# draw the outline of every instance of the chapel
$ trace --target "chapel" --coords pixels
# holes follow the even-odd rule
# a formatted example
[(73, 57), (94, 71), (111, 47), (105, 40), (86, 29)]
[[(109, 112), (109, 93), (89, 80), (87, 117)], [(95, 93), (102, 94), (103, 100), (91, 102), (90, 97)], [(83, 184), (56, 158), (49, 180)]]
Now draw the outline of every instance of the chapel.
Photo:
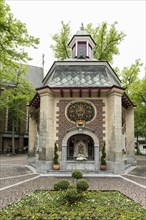
[(126, 94), (125, 89), (121, 87), (121, 82), (111, 66), (107, 61), (99, 61), (94, 59), (93, 55), (93, 51), (96, 44), (93, 38), (86, 32), (83, 27), (74, 35), (68, 44), (71, 49), (71, 58), (63, 61), (55, 61), (42, 81), (43, 86), (36, 89), (36, 93), (29, 106), (29, 142), (28, 163), (36, 168), (37, 172), (43, 173), (47, 173), (52, 170), (52, 166), (54, 153), (54, 145), (57, 144), (59, 157), (60, 171), (71, 171), (75, 169), (98, 172), (100, 169), (101, 152), (103, 145), (105, 145), (106, 155), (107, 169), (116, 174), (120, 174), (125, 172), (127, 168), (135, 164), (134, 131), (134, 105)]

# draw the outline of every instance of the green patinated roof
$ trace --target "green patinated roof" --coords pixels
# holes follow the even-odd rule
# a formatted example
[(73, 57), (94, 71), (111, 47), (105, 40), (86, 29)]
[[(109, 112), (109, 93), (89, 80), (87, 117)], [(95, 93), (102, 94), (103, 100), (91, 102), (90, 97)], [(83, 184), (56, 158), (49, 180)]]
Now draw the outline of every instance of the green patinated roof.
[(108, 68), (104, 65), (93, 65), (89, 64), (91, 65), (60, 65), (56, 66), (53, 72), (50, 76), (45, 85), (48, 85), (50, 87), (60, 88), (61, 86), (62, 88), (69, 87), (95, 87), (109, 87), (115, 85), (120, 86), (119, 82), (114, 78)]

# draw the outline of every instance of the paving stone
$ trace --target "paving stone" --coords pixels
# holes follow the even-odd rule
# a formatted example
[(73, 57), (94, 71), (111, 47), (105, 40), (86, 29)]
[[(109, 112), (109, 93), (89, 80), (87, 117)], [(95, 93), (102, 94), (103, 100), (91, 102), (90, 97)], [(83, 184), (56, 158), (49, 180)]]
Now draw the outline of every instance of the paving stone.
[[(27, 163), (27, 156), (25, 155), (17, 158), (12, 157), (8, 158), (0, 157), (0, 162), (1, 164), (0, 169), (1, 173), (0, 180), (0, 208), (3, 208), (12, 203), (17, 202), (21, 198), (37, 190), (52, 190), (54, 183), (62, 179), (67, 179), (71, 183), (73, 183), (73, 179), (67, 175), (66, 177), (45, 175), (45, 176), (34, 173), (29, 168), (25, 166)], [(89, 181), (90, 190), (115, 190), (121, 192), (128, 197), (132, 199), (146, 208), (146, 178), (142, 176), (139, 177), (135, 175), (131, 175), (131, 171), (130, 174), (126, 174), (121, 176), (116, 176), (96, 177), (92, 176), (88, 177), (84, 177)], [(2, 188), (7, 186), (11, 187), (2, 190)], [(136, 174), (138, 171), (139, 167), (137, 167)], [(13, 166), (9, 165), (13, 163)], [(143, 169), (145, 169), (144, 167), (143, 165)], [(142, 186), (138, 185), (141, 184)]]

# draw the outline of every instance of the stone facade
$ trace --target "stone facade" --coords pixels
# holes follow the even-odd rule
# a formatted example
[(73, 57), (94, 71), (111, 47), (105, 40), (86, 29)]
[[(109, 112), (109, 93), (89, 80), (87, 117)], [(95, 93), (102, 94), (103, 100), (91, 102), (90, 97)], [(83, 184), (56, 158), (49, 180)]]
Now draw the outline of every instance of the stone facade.
[[(69, 44), (73, 49), (72, 60), (64, 61), (56, 61), (52, 66), (43, 80), (43, 86), (36, 90), (36, 94), (30, 105), (30, 112), (29, 129), (29, 155), (28, 159), (29, 163), (36, 167), (37, 171), (43, 173), (49, 172), (52, 168), (54, 149), (55, 142), (58, 147), (60, 170), (68, 170), (79, 169), (83, 170), (96, 171), (100, 169), (101, 148), (105, 142), (107, 158), (106, 156), (107, 168), (116, 174), (124, 173), (128, 165), (133, 165), (135, 161), (134, 152), (134, 117), (133, 104), (125, 93), (122, 87), (119, 79), (111, 67), (107, 62), (101, 62), (93, 60), (92, 53), (88, 53), (89, 47), (93, 48), (95, 44), (90, 36), (81, 31), (79, 35), (75, 35), (72, 39)], [(83, 40), (84, 53), (81, 57), (81, 49)], [(78, 50), (78, 42), (80, 42), (79, 51)], [(84, 49), (87, 44), (87, 51)]]
[[(96, 98), (83, 97), (79, 99), (79, 97), (67, 98), (55, 97), (48, 87), (39, 91), (40, 97), (40, 103), (39, 114), (35, 112), (36, 110), (34, 109), (34, 114), (30, 114), (29, 139), (29, 153), (28, 162), (34, 164), (39, 172), (45, 173), (49, 170), (52, 170), (52, 164), (54, 147), (54, 143), (56, 142), (59, 150), (59, 161), (62, 170), (79, 169), (84, 169), (86, 163), (86, 169), (93, 170), (99, 170), (100, 166), (100, 154), (103, 142), (106, 142), (106, 148), (108, 169), (111, 169), (115, 173), (124, 173), (125, 169), (125, 162), (133, 164), (135, 163), (133, 139), (134, 134), (133, 123), (134, 123), (133, 119), (134, 113), (132, 108), (125, 109), (126, 113), (126, 130), (125, 137), (126, 147), (122, 143), (123, 134), (122, 131), (122, 104), (121, 100), (123, 91), (119, 89), (111, 89), (106, 97)], [(76, 163), (76, 161), (67, 161), (67, 154), (68, 140), (75, 135), (86, 135), (91, 137), (94, 142), (94, 161), (87, 161), (83, 163)], [(73, 102), (77, 102), (79, 101), (91, 103), (95, 106), (96, 111), (96, 115), (94, 119), (86, 124), (83, 128), (78, 128), (77, 125), (69, 120), (66, 115), (66, 110), (69, 104)], [(126, 154), (123, 154), (123, 149)]]

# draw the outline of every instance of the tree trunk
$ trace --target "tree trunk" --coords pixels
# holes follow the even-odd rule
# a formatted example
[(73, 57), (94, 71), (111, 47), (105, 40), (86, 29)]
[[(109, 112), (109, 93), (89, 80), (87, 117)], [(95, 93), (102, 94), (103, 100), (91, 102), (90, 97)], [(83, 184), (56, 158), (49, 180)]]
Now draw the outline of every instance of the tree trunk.
[(12, 155), (16, 154), (15, 153), (15, 121), (16, 120), (12, 119)]
[(137, 150), (137, 154), (140, 154), (139, 143), (138, 142), (138, 138), (139, 136), (137, 132), (136, 138), (137, 142), (136, 141)]

